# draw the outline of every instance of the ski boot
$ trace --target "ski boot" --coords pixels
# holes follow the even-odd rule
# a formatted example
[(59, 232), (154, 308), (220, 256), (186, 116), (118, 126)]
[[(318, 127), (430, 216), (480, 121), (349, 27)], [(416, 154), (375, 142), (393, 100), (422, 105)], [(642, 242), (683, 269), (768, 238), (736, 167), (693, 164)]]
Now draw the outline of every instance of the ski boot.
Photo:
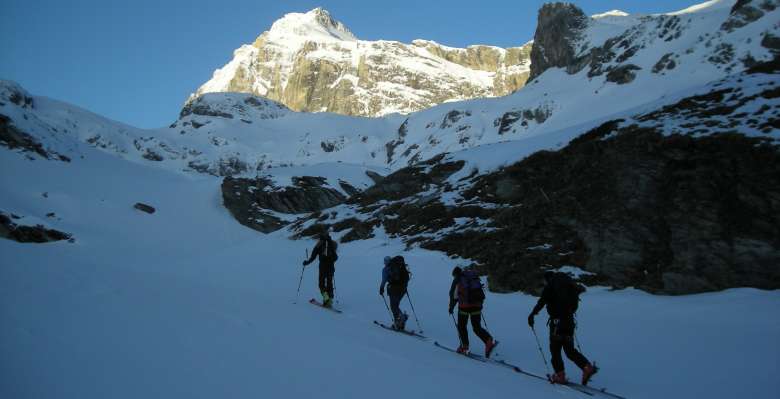
[(499, 342), (493, 339), (492, 339), (486, 343), (485, 348), (485, 356), (486, 358), (490, 358), (490, 356), (493, 350), (498, 344)]
[(467, 355), (469, 354), (469, 348), (466, 346), (462, 346), (462, 345), (457, 348), (456, 352), (460, 354)]
[(581, 384), (583, 385), (587, 385), (592, 376), (596, 374), (599, 370), (599, 368), (593, 364), (587, 364), (584, 368), (583, 366), (582, 375), (582, 379)]
[(568, 382), (567, 377), (566, 379), (565, 371), (561, 371), (549, 376), (549, 378), (550, 382), (554, 384), (567, 384)]

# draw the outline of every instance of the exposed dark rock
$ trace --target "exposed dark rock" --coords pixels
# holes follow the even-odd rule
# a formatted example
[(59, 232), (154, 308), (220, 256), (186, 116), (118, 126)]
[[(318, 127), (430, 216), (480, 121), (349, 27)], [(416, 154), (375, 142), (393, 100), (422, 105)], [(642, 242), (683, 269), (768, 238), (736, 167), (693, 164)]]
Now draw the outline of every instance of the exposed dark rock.
[(321, 177), (304, 176), (293, 178), (293, 187), (278, 188), (265, 178), (248, 179), (227, 177), (223, 180), (222, 186), (223, 204), (240, 223), (256, 230), (266, 233), (277, 230), (288, 223), (272, 214), (272, 212), (291, 214), (298, 214), (319, 211), (342, 203), (347, 198), (334, 188), (324, 187), (325, 179)]
[(223, 118), (233, 119), (233, 115), (225, 112), (213, 109), (205, 101), (201, 101), (202, 97), (194, 101), (186, 104), (180, 113), (179, 119), (192, 114), (204, 116), (222, 117)]
[(376, 184), (377, 184), (383, 180), (384, 178), (385, 177), (375, 172), (368, 170), (364, 173)]
[(655, 65), (652, 69), (652, 73), (659, 73), (665, 70), (670, 70), (676, 68), (676, 63), (674, 59), (675, 55), (674, 53), (668, 53), (663, 55)]
[(347, 182), (342, 180), (339, 180), (339, 184), (342, 189), (346, 192), (348, 196), (352, 196), (357, 194), (361, 191), (359, 190)]
[(522, 111), (514, 111), (510, 112), (504, 113), (500, 119), (500, 122), (498, 128), (498, 133), (503, 134), (507, 133), (515, 122), (521, 119), (522, 115)]
[(134, 208), (141, 211), (151, 214), (155, 213), (156, 209), (153, 207), (149, 205), (142, 203), (139, 202), (134, 205)]
[(775, 36), (768, 32), (766, 32), (761, 42), (762, 46), (770, 50), (777, 55), (780, 55), (780, 37)]
[(33, 98), (21, 92), (17, 91), (12, 91), (8, 99), (13, 103), (23, 108), (33, 108)]
[(624, 84), (629, 83), (635, 79), (637, 75), (633, 72), (641, 69), (640, 67), (632, 64), (628, 64), (626, 65), (622, 65), (613, 69), (607, 73), (606, 80), (612, 82), (619, 84)]
[(238, 156), (232, 156), (220, 159), (218, 162), (217, 176), (232, 176), (240, 174), (245, 172), (249, 170), (249, 166)]
[(360, 203), (366, 205), (383, 199), (391, 201), (407, 197), (420, 192), (429, 184), (438, 184), (443, 182), (447, 177), (461, 169), (465, 165), (463, 161), (450, 162), (439, 164), (445, 155), (443, 154), (423, 163), (401, 169), (387, 176), (373, 186), (349, 199), (349, 203)]
[[(0, 237), (23, 243), (41, 243), (64, 240), (72, 240), (72, 235), (53, 229), (48, 229), (42, 225), (29, 226), (19, 225), (13, 222), (11, 217), (0, 211)], [(13, 219), (18, 219), (18, 216)]]
[(145, 159), (152, 161), (162, 161), (164, 158), (153, 150), (147, 148), (143, 154), (142, 157)]
[(530, 55), (531, 63), (529, 80), (533, 80), (549, 68), (554, 67), (566, 67), (573, 63), (576, 50), (573, 45), (580, 36), (583, 29), (587, 27), (588, 17), (575, 5), (567, 3), (548, 3), (541, 7), (538, 15), (536, 31), (534, 37), (534, 41)]
[(721, 25), (721, 29), (729, 32), (747, 25), (759, 19), (764, 16), (764, 12), (759, 9), (757, 5), (764, 0), (738, 0), (731, 9), (730, 15), (725, 22)]
[[(10, 118), (4, 115), (0, 114), (0, 145), (4, 145), (10, 149), (14, 149), (19, 148), (25, 151), (33, 152), (47, 159), (50, 159), (50, 155), (34, 137), (20, 130), (12, 123)], [(62, 158), (57, 159), (64, 160)]]
[[(441, 129), (445, 129), (451, 127), (461, 119), (465, 116), (470, 116), (472, 112), (468, 111), (464, 111), (452, 110), (446, 114), (441, 123), (440, 126)], [(399, 136), (404, 138), (405, 134), (402, 137), (400, 134), (401, 132), (399, 128)]]

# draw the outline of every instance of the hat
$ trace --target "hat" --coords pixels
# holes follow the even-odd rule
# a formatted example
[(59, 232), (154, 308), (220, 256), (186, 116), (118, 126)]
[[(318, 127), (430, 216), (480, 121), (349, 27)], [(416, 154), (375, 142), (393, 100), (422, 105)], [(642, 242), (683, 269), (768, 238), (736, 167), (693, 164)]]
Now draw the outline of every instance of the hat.
[(383, 260), (385, 266), (388, 266), (390, 262), (391, 258), (390, 256), (385, 256)]
[(455, 277), (459, 276), (462, 272), (462, 269), (458, 266), (456, 266), (452, 271), (452, 276)]

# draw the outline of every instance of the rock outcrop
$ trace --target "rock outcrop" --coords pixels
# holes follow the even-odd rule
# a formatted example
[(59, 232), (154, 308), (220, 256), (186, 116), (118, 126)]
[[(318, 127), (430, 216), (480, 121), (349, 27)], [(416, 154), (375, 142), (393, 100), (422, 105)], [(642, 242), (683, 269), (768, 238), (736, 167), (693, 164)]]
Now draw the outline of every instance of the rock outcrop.
[(567, 3), (547, 3), (539, 11), (533, 45), (530, 54), (531, 63), (529, 80), (532, 80), (551, 67), (566, 67), (573, 63), (577, 50), (576, 45), (581, 33), (587, 26), (588, 17), (575, 5)]
[(307, 176), (293, 178), (293, 186), (277, 187), (268, 179), (260, 177), (254, 179), (225, 177), (222, 184), (222, 193), (224, 205), (239, 223), (264, 233), (275, 231), (289, 223), (279, 214), (294, 215), (314, 212), (340, 204), (346, 200), (346, 196), (334, 188), (326, 187), (324, 178)]
[(65, 240), (72, 240), (72, 235), (54, 229), (50, 229), (40, 224), (32, 226), (23, 225), (13, 222), (13, 219), (18, 219), (19, 217), (12, 214), (10, 216), (0, 211), (0, 237), (23, 243), (42, 243)]

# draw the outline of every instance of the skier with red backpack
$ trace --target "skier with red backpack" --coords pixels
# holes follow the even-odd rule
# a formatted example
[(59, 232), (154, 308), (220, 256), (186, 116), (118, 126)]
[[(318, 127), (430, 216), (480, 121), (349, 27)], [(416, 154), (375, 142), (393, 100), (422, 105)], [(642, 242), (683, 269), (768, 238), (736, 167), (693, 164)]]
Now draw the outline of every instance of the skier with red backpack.
[(405, 330), (405, 325), (409, 315), (400, 309), (400, 303), (402, 299), (407, 292), (407, 288), (410, 278), (410, 274), (404, 259), (401, 255), (391, 258), (387, 255), (384, 259), (384, 267), (382, 271), (382, 278), (379, 290), (380, 296), (384, 296), (385, 286), (387, 286), (387, 293), (390, 300), (390, 308), (394, 319), (393, 328), (399, 330)]
[(548, 324), (550, 329), (550, 348), (553, 368), (555, 372), (550, 378), (551, 382), (564, 384), (568, 383), (565, 373), (563, 360), (561, 354), (561, 348), (565, 352), (566, 356), (576, 364), (582, 371), (581, 385), (586, 385), (590, 379), (598, 370), (587, 358), (574, 347), (574, 334), (576, 327), (574, 316), (578, 308), (579, 295), (586, 290), (582, 285), (577, 283), (566, 273), (548, 271), (544, 273), (546, 284), (538, 301), (528, 318), (528, 324), (533, 330), (534, 324), (534, 317), (546, 305), (549, 316)]
[(455, 267), (452, 272), (453, 280), (449, 292), (450, 303), (449, 304), (449, 312), (452, 316), (456, 302), (458, 305), (458, 315), (457, 328), (460, 340), (460, 345), (457, 350), (458, 353), (465, 354), (469, 354), (469, 342), (467, 324), (470, 318), (473, 331), (485, 343), (485, 357), (489, 358), (493, 350), (498, 343), (481, 325), (481, 315), (485, 296), (481, 281), (477, 273), (471, 269), (464, 270), (459, 267)]
[(334, 287), (333, 280), (335, 272), (335, 263), (338, 258), (337, 251), (337, 244), (326, 231), (319, 235), (319, 239), (313, 250), (309, 259), (303, 262), (304, 267), (313, 262), (315, 258), (319, 257), (319, 287), (323, 300), (322, 306), (329, 308), (332, 307), (332, 303), (334, 296)]

